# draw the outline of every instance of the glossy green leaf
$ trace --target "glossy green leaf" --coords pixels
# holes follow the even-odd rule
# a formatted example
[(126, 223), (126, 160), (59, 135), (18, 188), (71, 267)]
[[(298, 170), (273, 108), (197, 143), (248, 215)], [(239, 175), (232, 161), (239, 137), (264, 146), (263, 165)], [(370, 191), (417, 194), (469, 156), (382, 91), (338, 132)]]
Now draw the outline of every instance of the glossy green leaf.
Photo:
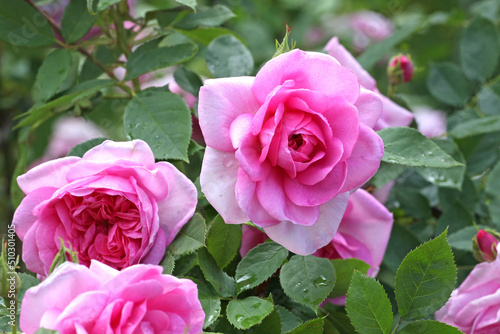
[(459, 200), (455, 200), (452, 206), (445, 210), (441, 216), (440, 216), (436, 226), (435, 234), (438, 235), (442, 233), (447, 229), (450, 234), (468, 226), (472, 226), (474, 219), (471, 213)]
[(61, 27), (62, 33), (64, 40), (68, 43), (72, 43), (76, 42), (82, 38), (89, 31), (96, 21), (97, 17), (96, 15), (91, 15), (87, 9), (87, 0), (72, 0), (67, 5), (62, 18), (61, 23)]
[(203, 85), (201, 78), (195, 73), (180, 65), (174, 73), (174, 78), (176, 83), (183, 89), (189, 93), (197, 97), (201, 86)]
[(386, 334), (390, 333), (393, 322), (392, 306), (381, 284), (377, 282), (374, 278), (366, 276), (365, 274), (355, 271), (353, 274), (351, 284), (347, 293), (346, 306), (346, 310), (352, 324), (359, 333), (368, 334)]
[(290, 311), (284, 307), (276, 304), (275, 309), (279, 315), (281, 320), (281, 333), (283, 334), (288, 331), (293, 329), (300, 325), (302, 321), (298, 318)]
[(289, 334), (323, 334), (324, 318), (317, 318), (305, 322), (301, 324), (292, 330), (288, 332), (285, 333)]
[(198, 290), (198, 298), (200, 301), (203, 310), (205, 314), (205, 318), (203, 326), (204, 329), (214, 323), (218, 318), (221, 312), (221, 302), (219, 298), (213, 290), (213, 289), (202, 282), (196, 280), (192, 280), (197, 284)]
[(406, 319), (417, 319), (425, 317), (441, 308), (445, 304), (454, 288), (457, 272), (451, 249), (447, 242), (446, 237), (446, 231), (438, 237), (423, 244), (408, 254), (399, 267), (396, 277), (396, 283), (395, 290), (398, 307), (401, 318)]
[(168, 46), (158, 46), (163, 39), (164, 38), (158, 38), (140, 46), (132, 53), (128, 59), (126, 80), (131, 80), (143, 74), (184, 62), (192, 58), (198, 50), (198, 47), (192, 43), (185, 43)]
[(453, 106), (461, 106), (465, 105), (472, 95), (471, 89), (467, 79), (458, 66), (452, 63), (443, 62), (445, 63), (434, 64), (431, 68), (427, 81), (427, 86), (429, 91), (434, 97), (440, 101)]
[(274, 242), (265, 242), (251, 249), (240, 262), (237, 267), (235, 276), (238, 292), (250, 289), (257, 286), (262, 283), (274, 274), (281, 266), (283, 262), (287, 257), (289, 253), (284, 247)]
[(236, 296), (236, 285), (234, 279), (228, 275), (218, 267), (216, 262), (206, 248), (203, 248), (198, 251), (198, 258), (200, 267), (202, 270), (206, 280), (211, 283), (221, 297), (227, 298)]
[(301, 303), (310, 307), (314, 310), (321, 304), (331, 291), (335, 283), (336, 277), (333, 264), (327, 259), (313, 256), (306, 256), (294, 255), (282, 268), (280, 274), (280, 282), (285, 293), (291, 298)]
[(388, 163), (382, 161), (379, 168), (375, 174), (370, 181), (376, 188), (380, 188), (389, 182), (397, 178), (403, 171), (405, 167), (402, 165)]
[(194, 29), (199, 26), (210, 27), (215, 27), (220, 25), (235, 16), (229, 8), (223, 5), (217, 4), (212, 7), (208, 7), (198, 8), (198, 11), (195, 13), (191, 13), (175, 24), (175, 27), (181, 29), (190, 30)]
[(196, 11), (197, 4), (197, 0), (174, 0), (178, 3), (182, 5), (188, 6), (189, 7), (193, 10)]
[(418, 321), (412, 322), (408, 324), (404, 327), (397, 333), (402, 334), (414, 334), (418, 333), (433, 334), (464, 334), (460, 330), (447, 324), (432, 320), (420, 320)]
[(223, 35), (215, 39), (208, 45), (205, 58), (207, 63), (207, 67), (212, 74), (216, 77), (228, 77), (243, 76), (251, 74), (254, 64), (253, 58), (250, 52), (242, 42), (232, 35)]
[(405, 255), (418, 246), (420, 243), (418, 239), (415, 234), (406, 228), (395, 222), (392, 229), (391, 234), (384, 258), (383, 263), (389, 267), (395, 274), (398, 268), (405, 257)]
[(416, 130), (411, 128), (401, 127), (392, 127), (377, 131), (384, 143), (385, 152), (382, 161), (395, 164), (417, 167), (448, 168), (462, 165), (442, 150), (439, 146)]
[(193, 217), (189, 221), (179, 232), (176, 237), (168, 247), (167, 250), (173, 255), (182, 255), (189, 254), (199, 249), (205, 245), (205, 239), (206, 231), (205, 220), (199, 213), (195, 213)]
[[(109, 67), (120, 57), (121, 53), (118, 49), (107, 46), (101, 46), (103, 45), (97, 47), (97, 49), (94, 54), (94, 57), (101, 63), (107, 67)], [(89, 59), (87, 58), (84, 63), (81, 70), (79, 78), (80, 82), (91, 80), (98, 78), (104, 71)]]
[(337, 279), (334, 286), (333, 290), (329, 294), (328, 298), (333, 298), (346, 295), (354, 272), (357, 270), (363, 274), (366, 274), (370, 268), (370, 265), (360, 259), (352, 258), (346, 259), (336, 259), (331, 261), (334, 266)]
[(450, 135), (457, 139), (465, 138), (478, 135), (483, 134), (491, 133), (500, 131), (500, 116), (490, 116), (476, 119), (464, 122), (460, 124), (455, 127), (450, 131)]
[(98, 13), (123, 0), (87, 0), (87, 8), (89, 12), (89, 13), (94, 14)]
[(266, 300), (253, 296), (252, 296), (239, 300), (231, 300), (228, 305), (226, 311), (228, 320), (238, 329), (247, 329), (259, 323), (261, 323), (264, 318), (272, 312), (273, 308), (273, 304)]
[(17, 0), (0, 0), (0, 39), (7, 43), (16, 47), (39, 47), (52, 45), (56, 40), (49, 23), (42, 14), (38, 12), (25, 1)]
[(461, 229), (455, 232), (450, 234), (448, 238), (448, 242), (453, 249), (462, 250), (471, 252), (473, 251), (472, 244), (473, 244), (472, 240), (476, 235), (479, 229), (489, 228), (488, 226), (482, 225), (478, 225), (476, 226), (468, 226)]
[(226, 267), (233, 259), (236, 255), (239, 249), (241, 243), (242, 233), (241, 225), (226, 224), (220, 215), (217, 215), (215, 219), (211, 223), (207, 238), (207, 248), (221, 269), (222, 268)]
[(37, 278), (31, 275), (23, 273), (17, 273), (20, 279), (21, 283), (17, 294), (17, 298), (20, 304), (21, 305), (18, 305), (19, 310), (21, 307), (22, 301), (24, 298), (26, 291), (30, 288), (38, 285), (40, 282)]
[(139, 93), (129, 102), (125, 110), (124, 119), (124, 132), (132, 139), (143, 139), (152, 149), (156, 159), (177, 159), (188, 161), (187, 152), (192, 131), (190, 110), (183, 99), (177, 95), (158, 88), (150, 88)]
[(463, 71), (468, 78), (478, 80), (482, 82), (487, 80), (493, 73), (497, 65), (500, 54), (500, 42), (497, 28), (494, 23), (487, 19), (482, 17), (476, 17), (465, 30), (460, 45), (460, 60)]
[(89, 150), (94, 147), (103, 143), (108, 138), (94, 138), (79, 144), (74, 147), (68, 152), (67, 156), (72, 156), (83, 157), (84, 154)]
[(167, 251), (165, 254), (165, 255), (159, 265), (163, 267), (163, 274), (172, 274), (173, 271), (175, 267), (175, 259), (173, 255), (169, 252)]
[(72, 61), (71, 53), (65, 49), (59, 49), (61, 50), (56, 50), (49, 54), (44, 60), (38, 71), (36, 79), (36, 83), (45, 101), (48, 100), (56, 94), (70, 72)]
[(487, 115), (493, 116), (498, 114), (498, 107), (500, 104), (500, 82), (497, 82), (491, 85), (484, 85), (481, 89), (477, 96), (478, 98), (478, 104), (480, 111)]

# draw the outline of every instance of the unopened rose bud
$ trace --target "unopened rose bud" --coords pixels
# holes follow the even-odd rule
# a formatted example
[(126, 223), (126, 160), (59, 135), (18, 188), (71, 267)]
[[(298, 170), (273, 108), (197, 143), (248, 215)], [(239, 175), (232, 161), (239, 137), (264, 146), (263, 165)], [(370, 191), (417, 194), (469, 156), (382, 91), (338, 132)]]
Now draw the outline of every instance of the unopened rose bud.
[(414, 70), (413, 65), (411, 58), (406, 56), (402, 54), (398, 54), (390, 59), (389, 64), (387, 69), (387, 73), (389, 78), (389, 80), (392, 85), (396, 85), (401, 83), (405, 83), (410, 81), (413, 75)]
[(498, 243), (498, 239), (493, 235), (487, 231), (483, 230), (479, 230), (477, 234), (473, 240), (473, 246), (474, 254), (477, 260), (481, 262), (485, 261), (490, 262), (494, 261), (497, 255), (496, 246)]

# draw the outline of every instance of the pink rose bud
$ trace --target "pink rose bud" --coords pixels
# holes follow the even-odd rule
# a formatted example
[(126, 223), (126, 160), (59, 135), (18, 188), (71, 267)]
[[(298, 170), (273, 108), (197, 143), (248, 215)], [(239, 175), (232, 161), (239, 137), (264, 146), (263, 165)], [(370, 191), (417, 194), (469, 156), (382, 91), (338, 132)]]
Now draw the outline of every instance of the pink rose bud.
[(401, 54), (399, 54), (390, 59), (387, 71), (389, 79), (392, 85), (409, 82), (412, 78), (414, 69), (412, 64), (411, 57), (407, 57)]
[(490, 233), (484, 230), (479, 230), (474, 240), (474, 251), (476, 259), (481, 262), (485, 261), (490, 262), (494, 261), (497, 255), (496, 246), (498, 242), (497, 238)]

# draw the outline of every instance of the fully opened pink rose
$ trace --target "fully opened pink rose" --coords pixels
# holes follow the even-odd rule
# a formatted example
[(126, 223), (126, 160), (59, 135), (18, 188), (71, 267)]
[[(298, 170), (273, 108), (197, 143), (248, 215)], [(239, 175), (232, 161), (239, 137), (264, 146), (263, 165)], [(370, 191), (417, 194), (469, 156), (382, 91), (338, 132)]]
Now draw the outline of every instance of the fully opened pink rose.
[(47, 276), (51, 264), (60, 247), (60, 237), (78, 253), (80, 263), (89, 265), (92, 258), (119, 269), (138, 263), (158, 264), (164, 255), (165, 250), (180, 229), (193, 215), (197, 202), (197, 192), (194, 184), (171, 164), (166, 162), (156, 163), (152, 152), (148, 145), (140, 139), (128, 142), (106, 141), (88, 151), (83, 157), (66, 157), (50, 161), (37, 166), (18, 178), (18, 183), (26, 196), (15, 213), (13, 221), (18, 235), (23, 242), (23, 259), (28, 269), (43, 277)]
[[(449, 300), (440, 310), (435, 313), (435, 319), (446, 323), (459, 329), (466, 334), (496, 334), (500, 333), (500, 257), (497, 256), (493, 262), (485, 262), (477, 264), (457, 290), (453, 291)], [(500, 244), (497, 248), (497, 253), (500, 252)]]
[(383, 142), (373, 130), (382, 110), (382, 104), (377, 94), (360, 88), (360, 84), (355, 74), (332, 57), (324, 54), (294, 50), (273, 59), (263, 66), (256, 76), (207, 80), (200, 91), (199, 100), (200, 125), (207, 145), (201, 173), (201, 185), (206, 197), (227, 223), (240, 224), (250, 220), (265, 230), (269, 237), (295, 253), (303, 255), (311, 254), (331, 241), (343, 216), (350, 193), (368, 180), (378, 169), (383, 153)]
[(200, 303), (196, 284), (187, 279), (179, 279), (170, 275), (162, 275), (162, 266), (140, 264), (129, 267), (120, 272), (93, 259), (89, 269), (85, 266), (67, 262), (62, 265), (42, 283), (27, 290), (22, 303), (20, 319), (20, 329), (27, 334), (35, 333), (41, 327), (58, 331), (62, 334), (77, 333), (99, 334), (104, 333), (152, 333), (197, 334), (201, 333), (205, 316)]
[(383, 104), (383, 110), (381, 116), (374, 129), (378, 130), (389, 127), (409, 126), (413, 119), (413, 114), (404, 108), (398, 105), (388, 98), (381, 94), (378, 90), (374, 79), (357, 61), (339, 42), (337, 37), (333, 37), (327, 44), (325, 47), (325, 51), (330, 55), (334, 57), (339, 61), (341, 65), (350, 68), (356, 75), (362, 87), (362, 90), (368, 90), (378, 95)]
[[(378, 201), (371, 195), (363, 189), (359, 189), (349, 196), (349, 201), (345, 212), (336, 234), (330, 242), (325, 246), (316, 251), (313, 255), (330, 259), (339, 259), (356, 258), (362, 260), (371, 266), (368, 274), (372, 276), (376, 276), (383, 259), (391, 233), (393, 222), (393, 215)], [(241, 255), (245, 256), (248, 251), (257, 245), (266, 241), (267, 235), (256, 228), (245, 225), (243, 227), (242, 243), (240, 251)]]

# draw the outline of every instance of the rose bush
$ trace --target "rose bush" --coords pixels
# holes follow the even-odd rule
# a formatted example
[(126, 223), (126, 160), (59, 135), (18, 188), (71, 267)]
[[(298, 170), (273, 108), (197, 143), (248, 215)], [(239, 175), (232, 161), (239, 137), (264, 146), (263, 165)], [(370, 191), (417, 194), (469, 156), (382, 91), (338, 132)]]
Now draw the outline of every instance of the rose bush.
[(90, 268), (69, 262), (63, 264), (46, 280), (37, 286), (27, 290), (21, 309), (20, 324), (21, 330), (28, 334), (34, 333), (40, 328), (58, 330), (61, 334), (72, 333), (182, 333), (196, 334), (201, 333), (205, 315), (201, 307), (196, 284), (187, 279), (179, 279), (170, 275), (162, 275), (163, 267), (152, 265), (134, 265), (120, 272), (93, 259)]
[[(316, 251), (313, 255), (330, 259), (338, 259), (357, 258), (362, 260), (371, 266), (368, 272), (369, 276), (376, 276), (378, 272), (384, 256), (392, 229), (393, 221), (393, 216), (388, 209), (367, 192), (363, 189), (359, 189), (350, 196), (346, 211), (343, 216), (337, 232), (330, 243)], [(263, 243), (267, 238), (266, 234), (255, 228), (245, 225), (242, 237), (242, 242), (240, 252), (243, 257), (247, 252), (258, 244)]]
[(171, 164), (166, 162), (156, 163), (152, 152), (148, 145), (139, 139), (129, 142), (119, 142), (107, 141), (91, 149), (81, 158), (72, 156), (50, 161), (37, 166), (18, 178), (18, 183), (26, 196), (14, 214), (13, 223), (20, 238), (23, 242), (23, 259), (28, 269), (44, 277), (48, 275), (50, 266), (60, 247), (60, 237), (78, 253), (80, 263), (89, 265), (92, 258), (119, 269), (138, 263), (158, 264), (164, 255), (166, 247), (193, 214), (197, 203), (197, 192), (194, 184)]
[(383, 112), (374, 129), (378, 130), (389, 127), (407, 126), (413, 121), (413, 114), (404, 108), (398, 105), (378, 91), (376, 81), (339, 42), (337, 37), (333, 37), (327, 44), (325, 47), (325, 51), (339, 61), (341, 65), (349, 68), (355, 73), (363, 89), (376, 93), (382, 101), (383, 105)]
[[(446, 323), (459, 329), (466, 334), (495, 334), (500, 332), (500, 257), (498, 257), (492, 262), (484, 262), (476, 265), (462, 284), (457, 289), (453, 291), (449, 300), (440, 310), (435, 313), (436, 320)], [(497, 246), (497, 254), (500, 250), (499, 246)]]
[(383, 153), (383, 142), (373, 129), (382, 111), (382, 104), (378, 95), (360, 87), (359, 80), (351, 70), (340, 65), (335, 58), (323, 54), (293, 50), (277, 57), (265, 64), (255, 77), (222, 78), (206, 81), (199, 94), (199, 111), (200, 125), (207, 145), (200, 178), (202, 189), (206, 197), (227, 223), (240, 224), (250, 220), (265, 230), (269, 237), (295, 253), (303, 255), (311, 254), (331, 241), (343, 216), (350, 193), (368, 180), (378, 169)]

